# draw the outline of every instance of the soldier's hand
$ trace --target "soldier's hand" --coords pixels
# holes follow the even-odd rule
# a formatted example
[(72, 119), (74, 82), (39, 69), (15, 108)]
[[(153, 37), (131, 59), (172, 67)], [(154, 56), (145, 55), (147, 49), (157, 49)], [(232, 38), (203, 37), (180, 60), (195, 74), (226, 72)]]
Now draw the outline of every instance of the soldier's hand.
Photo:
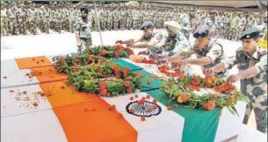
[(215, 68), (211, 67), (213, 68), (210, 68), (203, 70), (204, 75), (208, 76), (212, 76), (216, 73)]
[(171, 68), (179, 68), (180, 66), (180, 64), (176, 62), (171, 62)]
[(168, 60), (158, 60), (157, 62), (157, 66), (161, 65), (169, 63), (168, 62)]
[(137, 54), (140, 55), (148, 55), (149, 53), (149, 51), (147, 50), (145, 51), (141, 51)]
[(169, 58), (169, 60), (173, 62), (180, 62), (182, 58), (180, 57), (182, 56), (176, 55)]
[(151, 54), (150, 56), (149, 54), (149, 59), (155, 60), (159, 60), (160, 58), (160, 56), (156, 54)]
[(79, 48), (82, 46), (82, 43), (79, 41), (78, 40), (77, 45)]
[(122, 40), (118, 40), (118, 42), (117, 40), (115, 44), (123, 44), (123, 41)]
[(240, 79), (239, 75), (232, 75), (228, 77), (227, 82), (232, 83), (234, 83), (240, 80)]

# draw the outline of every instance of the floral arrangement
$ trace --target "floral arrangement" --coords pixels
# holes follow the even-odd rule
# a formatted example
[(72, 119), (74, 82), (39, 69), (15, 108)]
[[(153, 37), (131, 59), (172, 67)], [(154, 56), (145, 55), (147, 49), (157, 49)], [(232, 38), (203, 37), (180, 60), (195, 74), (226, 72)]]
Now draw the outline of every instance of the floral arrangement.
[(91, 55), (100, 56), (104, 57), (108, 59), (115, 58), (128, 58), (129, 56), (134, 54), (133, 50), (129, 48), (126, 48), (121, 45), (118, 44), (112, 47), (110, 46), (104, 46), (102, 47), (100, 46), (89, 48), (83, 51), (82, 55)]
[(68, 55), (64, 57), (60, 56), (55, 57), (52, 59), (54, 63), (54, 67), (58, 72), (65, 73), (75, 72), (80, 66), (88, 66), (86, 65), (101, 63), (107, 60), (107, 59), (118, 58), (128, 58), (131, 54), (132, 56), (133, 52), (132, 50), (128, 48), (124, 48), (124, 47), (120, 45), (116, 45), (113, 47), (109, 46), (99, 47), (101, 46), (89, 48), (84, 51), (83, 52), (81, 55), (75, 56), (70, 56)]
[[(195, 108), (199, 109), (212, 110), (216, 107), (223, 108), (223, 107), (227, 107), (230, 111), (230, 112), (234, 114), (238, 114), (235, 107), (233, 106), (235, 105), (237, 101), (241, 101), (248, 102), (247, 98), (240, 92), (238, 91), (234, 85), (226, 82), (221, 78), (214, 77), (214, 76), (202, 78), (199, 76), (196, 75), (192, 76), (187, 76), (183, 78), (180, 78), (176, 80), (165, 81), (161, 87), (160, 89), (169, 97), (171, 103), (172, 100), (176, 100), (176, 103), (186, 105), (184, 106), (191, 109)], [(206, 89), (211, 91), (204, 91), (208, 93), (205, 93), (201, 95), (200, 95), (195, 92), (198, 92), (202, 90), (200, 89)]]
[(115, 64), (110, 61), (107, 61), (102, 63), (96, 64), (92, 64), (88, 66), (83, 66), (79, 68), (76, 72), (71, 72), (68, 79), (67, 84), (70, 85), (74, 85), (78, 91), (85, 92), (93, 94), (98, 94), (102, 96), (109, 97), (121, 95), (128, 93), (134, 92), (140, 89), (141, 79), (140, 81), (141, 76), (132, 72), (131, 72), (129, 68), (122, 68), (119, 66)]
[(108, 59), (99, 56), (89, 55), (71, 56), (68, 55), (64, 57), (59, 56), (52, 59), (54, 63), (53, 64), (54, 68), (59, 72), (62, 73), (66, 73), (68, 74), (72, 72), (76, 72), (78, 68), (80, 68), (82, 66), (86, 66), (88, 65), (101, 63), (107, 60)]
[(175, 70), (175, 72), (169, 72), (170, 69), (172, 69), (168, 66), (164, 65), (159, 67), (158, 66), (158, 70), (162, 73), (170, 77), (177, 77), (184, 78), (184, 73), (179, 70)]

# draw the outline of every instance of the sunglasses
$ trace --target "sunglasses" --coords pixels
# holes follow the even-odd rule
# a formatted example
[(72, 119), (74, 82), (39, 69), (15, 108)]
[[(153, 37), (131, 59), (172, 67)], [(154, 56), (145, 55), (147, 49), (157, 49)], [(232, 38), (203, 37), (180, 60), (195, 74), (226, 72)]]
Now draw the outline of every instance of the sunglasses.
[(208, 36), (208, 34), (203, 32), (204, 33), (195, 33), (193, 36), (196, 38), (201, 38), (199, 37), (203, 38)]

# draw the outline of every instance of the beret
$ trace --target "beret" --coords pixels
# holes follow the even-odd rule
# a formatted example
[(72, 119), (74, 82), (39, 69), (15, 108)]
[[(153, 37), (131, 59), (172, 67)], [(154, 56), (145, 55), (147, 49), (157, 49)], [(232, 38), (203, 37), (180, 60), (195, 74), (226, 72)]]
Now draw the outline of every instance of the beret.
[(198, 27), (195, 31), (193, 35), (195, 38), (203, 38), (208, 36), (209, 34), (209, 27), (206, 25), (202, 25)]
[(145, 21), (140, 28), (142, 30), (144, 30), (150, 28), (154, 28), (154, 24), (150, 21)]
[(260, 35), (260, 29), (256, 27), (251, 27), (253, 28), (250, 28), (246, 30), (243, 32), (241, 38), (240, 36), (240, 40), (247, 39), (258, 38)]

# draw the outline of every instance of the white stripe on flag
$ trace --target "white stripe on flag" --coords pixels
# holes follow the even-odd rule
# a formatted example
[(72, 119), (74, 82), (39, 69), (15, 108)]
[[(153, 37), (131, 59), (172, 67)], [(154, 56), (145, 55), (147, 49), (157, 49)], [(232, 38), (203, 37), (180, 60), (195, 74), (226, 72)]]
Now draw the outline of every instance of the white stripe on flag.
[[(184, 118), (176, 113), (172, 111), (167, 110), (166, 106), (163, 105), (158, 102), (157, 104), (162, 108), (162, 112), (157, 116), (153, 116), (145, 119), (147, 120), (145, 121), (141, 121), (139, 117), (133, 115), (128, 113), (126, 110), (126, 106), (131, 102), (130, 100), (130, 96), (135, 96), (133, 95), (127, 95), (123, 96), (110, 98), (102, 98), (107, 102), (112, 105), (115, 105), (118, 112), (122, 113), (125, 119), (135, 128), (138, 133), (138, 142), (150, 142), (148, 141), (157, 142), (178, 142), (182, 141), (182, 137), (184, 124)], [(147, 94), (142, 92), (143, 93), (138, 93), (139, 99), (141, 99), (141, 97), (146, 97)], [(153, 101), (153, 100), (152, 96), (149, 101)], [(171, 132), (177, 132), (175, 136), (174, 133), (169, 133)]]
[[(16, 87), (4, 89), (1, 89), (1, 117), (6, 117), (6, 116), (22, 114), (30, 112), (38, 111), (46, 109), (50, 109), (52, 108), (49, 102), (45, 96), (41, 97), (39, 93), (38, 95), (37, 92), (42, 92), (42, 90), (39, 85), (39, 84), (35, 85), (31, 85), (20, 87)], [(13, 92), (10, 91), (15, 91)]]
[(46, 111), (41, 111), (37, 112), (24, 114), (20, 115), (1, 118), (1, 141), (4, 142), (67, 142), (67, 139), (59, 121), (53, 111), (54, 110), (44, 110)]

